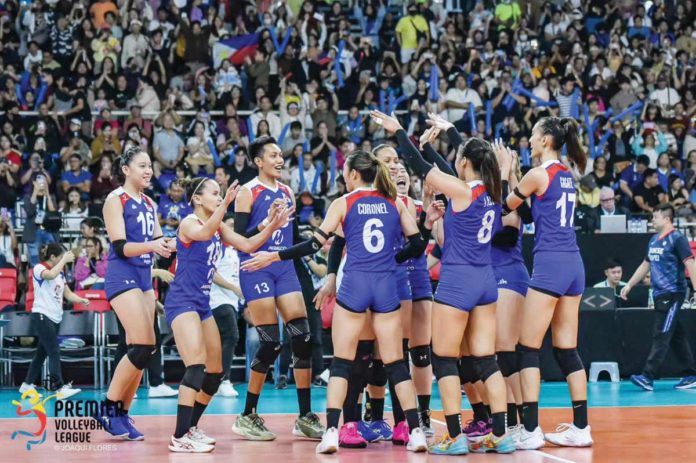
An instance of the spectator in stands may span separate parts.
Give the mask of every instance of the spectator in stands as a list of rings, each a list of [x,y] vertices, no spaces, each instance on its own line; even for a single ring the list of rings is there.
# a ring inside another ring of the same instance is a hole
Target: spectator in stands
[[[67,144],[60,151],[60,159],[64,166],[69,166],[69,160],[72,155],[76,154],[80,157],[83,164],[89,163],[92,157],[89,145],[83,140],[79,131],[76,131],[68,134],[69,136]]]
[[[18,249],[18,243],[12,222],[12,218],[8,210],[3,208],[2,214],[0,216],[0,268],[16,268],[16,260],[15,255]]]
[[[25,192],[31,191],[31,186],[34,181],[39,178],[44,178],[46,185],[50,187],[52,183],[52,178],[51,176],[44,167],[44,160],[39,152],[35,152],[30,156],[29,163],[29,167],[22,175],[20,179],[21,184],[24,185]]]
[[[91,184],[90,193],[91,203],[101,205],[104,201],[110,192],[117,188],[119,184],[113,174],[113,166],[112,155],[109,153],[104,153],[100,160],[98,173],[94,176]]]
[[[668,178],[667,202],[672,205],[677,216],[687,216],[692,214],[693,212],[692,208],[689,202],[689,193],[683,185],[683,180],[679,174],[671,173]]]
[[[157,132],[154,137],[153,146],[153,153],[154,159],[153,168],[155,177],[159,177],[163,170],[172,171],[179,162],[183,159],[185,152],[185,146],[180,136],[174,128],[174,119],[171,113],[167,112],[162,116],[163,129]]]
[[[181,220],[192,213],[192,209],[185,197],[185,192],[183,187],[178,182],[174,181],[169,186],[166,196],[161,197],[157,210],[158,217],[164,236],[172,237],[176,236],[177,229]]]
[[[426,47],[430,45],[430,29],[427,20],[418,12],[418,8],[414,1],[408,5],[407,11],[407,15],[400,19],[396,26],[396,38],[399,45],[401,63],[405,64],[409,62],[420,45],[424,43]]]
[[[88,209],[82,199],[80,188],[73,186],[67,190],[66,196],[67,200],[65,206],[60,209],[63,220],[63,228],[72,231],[79,231],[82,220],[88,216]]]
[[[325,201],[313,195],[308,191],[304,191],[297,197],[297,212],[296,212],[298,223],[301,225],[310,225],[317,228],[321,223],[324,216],[325,206]]]
[[[323,122],[326,124],[329,137],[334,137],[336,133],[337,117],[336,111],[339,107],[339,101],[335,92],[329,89],[329,92],[332,102],[330,107],[327,97],[323,94],[316,95],[315,100],[315,106],[311,114],[314,129],[316,133],[319,124]]]
[[[303,153],[303,158],[302,166],[297,166],[291,169],[291,189],[295,192],[302,192],[307,191],[314,195],[320,194],[322,187],[322,172],[317,169],[312,161],[313,161],[312,153]]]
[[[105,126],[100,134],[94,138],[91,147],[92,156],[89,164],[92,166],[98,163],[101,157],[104,152],[111,152],[120,155],[122,150],[120,142],[116,134],[110,126]]]
[[[8,210],[14,210],[17,197],[16,189],[18,184],[16,176],[12,172],[12,165],[5,161],[4,159],[0,158],[0,208],[4,208]]]
[[[621,205],[616,205],[616,199],[614,190],[607,186],[601,188],[599,197],[600,203],[598,211],[599,216],[608,215],[629,215],[628,209]]]
[[[37,335],[38,345],[31,362],[25,379],[20,388],[20,394],[33,389],[40,379],[43,366],[48,356],[48,368],[51,380],[50,389],[57,389],[58,399],[64,400],[80,392],[80,389],[73,388],[71,383],[65,383],[62,376],[59,345],[58,340],[58,329],[63,317],[63,298],[74,304],[89,305],[89,301],[74,294],[66,283],[63,271],[65,266],[75,260],[74,254],[70,251],[66,252],[61,244],[55,243],[45,246],[41,251],[42,263],[34,265],[30,274],[34,281],[35,298],[32,309],[32,326]]]
[[[25,215],[25,219],[24,228],[22,234],[22,242],[27,245],[30,265],[33,266],[39,262],[39,251],[43,245],[50,243],[54,243],[56,240],[55,232],[46,228],[48,225],[47,216],[57,211],[55,200],[49,192],[48,183],[46,177],[38,174],[32,184],[30,195],[25,196],[23,204]]]
[[[652,213],[653,209],[659,204],[667,202],[667,197],[664,191],[659,184],[658,175],[655,169],[649,168],[645,170],[643,182],[633,191],[633,206],[632,210],[635,212],[648,213]]]
[[[599,187],[607,187],[613,185],[615,181],[613,173],[608,168],[608,162],[604,156],[599,156],[594,159],[593,165],[593,170],[591,174],[594,179],[596,183]]]
[[[95,237],[91,237],[86,239],[80,256],[77,260],[74,268],[75,286],[76,290],[91,289],[104,289],[104,280],[108,263],[108,256],[104,249],[101,240]]]
[[[325,121],[320,121],[315,127],[316,136],[311,139],[310,143],[311,155],[313,158],[312,162],[316,162],[321,163],[323,167],[327,166],[329,157],[331,153],[337,150],[335,139],[330,134],[328,126]]]
[[[230,184],[237,180],[240,186],[245,184],[254,178],[257,174],[257,170],[249,165],[247,152],[245,147],[239,146],[234,151],[234,162],[228,171],[230,178],[229,177]]]
[[[469,118],[467,113],[472,103],[476,109],[483,107],[483,104],[480,96],[474,89],[468,88],[465,74],[461,73],[456,76],[455,86],[449,89],[445,97],[448,111],[447,114],[447,119],[453,122],[460,131],[468,130],[470,126]]]
[[[616,302],[618,307],[621,301],[620,296],[621,290],[627,283],[622,280],[623,272],[621,264],[616,260],[610,257],[604,265],[605,280],[597,283],[592,287],[597,288],[610,288],[614,289]]]
[[[657,160],[660,154],[667,151],[668,147],[666,140],[663,134],[655,124],[654,129],[645,129],[642,134],[637,134],[634,138],[632,144],[633,151],[635,156],[647,155],[650,161],[649,167],[654,169],[657,168]],[[657,136],[657,141],[656,143],[655,132]]]
[[[271,99],[265,95],[260,98],[259,107],[250,117],[251,125],[254,131],[254,136],[257,137],[260,135],[256,132],[260,121],[266,121],[268,125],[268,129],[271,136],[277,139],[280,135],[282,127],[279,116],[272,112],[272,106]]]
[[[637,157],[635,164],[630,165],[621,172],[619,186],[622,193],[627,200],[625,203],[627,205],[632,203],[634,192],[642,182],[644,174],[649,165],[650,161],[649,157],[645,155],[641,155]]]
[[[282,151],[287,158],[293,150],[297,145],[304,145],[306,139],[302,128],[302,124],[298,121],[294,121],[290,123],[289,129],[284,138],[280,144]]]
[[[83,168],[83,162],[81,156],[75,153],[70,156],[68,165],[70,169],[64,171],[61,178],[61,185],[62,191],[66,196],[69,189],[76,187],[80,193],[82,199],[89,199],[89,195],[91,187],[92,176],[89,171]]]
[[[5,164],[9,168],[6,170],[13,174],[17,174],[22,164],[21,153],[13,147],[11,138],[7,134],[2,134],[0,137],[0,164]],[[2,175],[6,174],[2,171]]]

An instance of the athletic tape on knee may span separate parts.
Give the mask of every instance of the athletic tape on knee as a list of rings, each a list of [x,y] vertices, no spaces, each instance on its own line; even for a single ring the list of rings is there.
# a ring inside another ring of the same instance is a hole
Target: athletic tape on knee
[[[381,359],[374,359],[371,363],[371,365],[368,371],[368,376],[367,380],[369,385],[380,387],[384,387],[387,383],[388,379],[386,371],[383,363]]]
[[[276,359],[280,353],[281,348],[279,324],[265,325],[255,326],[260,340],[260,346],[254,359],[251,364],[251,370],[265,374]]]
[[[181,381],[181,385],[188,387],[198,392],[201,388],[205,378],[205,366],[202,364],[195,364],[187,367]]]
[[[528,368],[540,368],[539,349],[534,348],[522,345],[523,344],[517,344],[516,348],[516,352],[518,356],[518,371]]]
[[[432,357],[433,372],[437,380],[439,380],[445,377],[454,376],[458,376],[459,374],[458,366],[457,362],[457,358],[453,357],[442,357],[433,352]]]
[[[395,386],[402,382],[407,381],[411,379],[407,362],[402,359],[391,363],[384,365],[386,372],[390,382]]]
[[[334,357],[330,366],[330,377],[339,377],[344,379],[349,380],[354,361],[341,358],[338,357]]]
[[[431,363],[431,349],[429,345],[423,345],[421,346],[415,346],[410,349],[410,354],[411,360],[414,366],[421,368],[428,367]]]
[[[470,383],[472,384],[476,382],[479,378],[474,367],[473,358],[472,356],[464,356],[460,358],[459,363],[458,373],[462,384]]]
[[[206,373],[203,382],[201,386],[201,391],[210,396],[212,396],[216,394],[221,383],[224,375],[224,373],[220,372],[218,373]]]
[[[151,357],[155,354],[157,347],[154,345],[148,345],[132,344],[128,346],[127,354],[128,358],[131,362],[137,369],[142,370],[147,367],[147,365]]]
[[[497,353],[497,362],[500,368],[502,375],[507,378],[518,372],[517,365],[518,367],[517,355],[515,351],[501,351]]]
[[[576,348],[566,349],[553,347],[554,355],[559,366],[565,377],[577,371],[584,370],[584,366],[582,361]]]
[[[487,356],[480,356],[482,357],[474,356],[473,359],[473,365],[478,377],[484,382],[491,376],[500,370],[497,361],[496,363],[495,355],[489,355]]]
[[[311,368],[311,364],[312,344],[309,325],[307,317],[290,320],[287,324],[287,329],[291,336],[291,347],[293,355],[293,369],[307,369]]]

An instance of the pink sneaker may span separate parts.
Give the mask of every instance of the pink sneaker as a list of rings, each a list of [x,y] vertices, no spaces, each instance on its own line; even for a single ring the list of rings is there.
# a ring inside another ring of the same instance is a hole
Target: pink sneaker
[[[339,434],[339,446],[345,448],[365,448],[367,445],[367,441],[359,434],[358,430],[358,426],[356,422],[345,423],[340,429]]]
[[[404,445],[408,444],[409,440],[409,429],[408,425],[406,421],[402,421],[395,426],[393,430],[392,443],[395,445]]]
[[[477,440],[487,435],[492,432],[492,421],[488,419],[488,422],[483,421],[479,421],[469,420],[463,430],[463,432],[469,440]]]

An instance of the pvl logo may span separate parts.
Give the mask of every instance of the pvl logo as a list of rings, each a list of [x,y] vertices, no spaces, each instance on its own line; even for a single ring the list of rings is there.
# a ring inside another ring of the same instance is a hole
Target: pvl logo
[[[281,245],[283,240],[282,232],[279,228],[273,232],[271,239],[273,240],[273,241],[275,245]]]

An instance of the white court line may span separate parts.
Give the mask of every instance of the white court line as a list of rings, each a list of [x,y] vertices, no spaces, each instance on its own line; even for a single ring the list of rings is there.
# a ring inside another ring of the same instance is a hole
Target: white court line
[[[577,463],[577,462],[552,455],[548,453],[542,451],[536,450],[530,451],[523,451],[526,452],[534,453],[543,457],[563,463]],[[431,422],[441,425],[446,427],[446,423],[442,421],[431,418]]]

